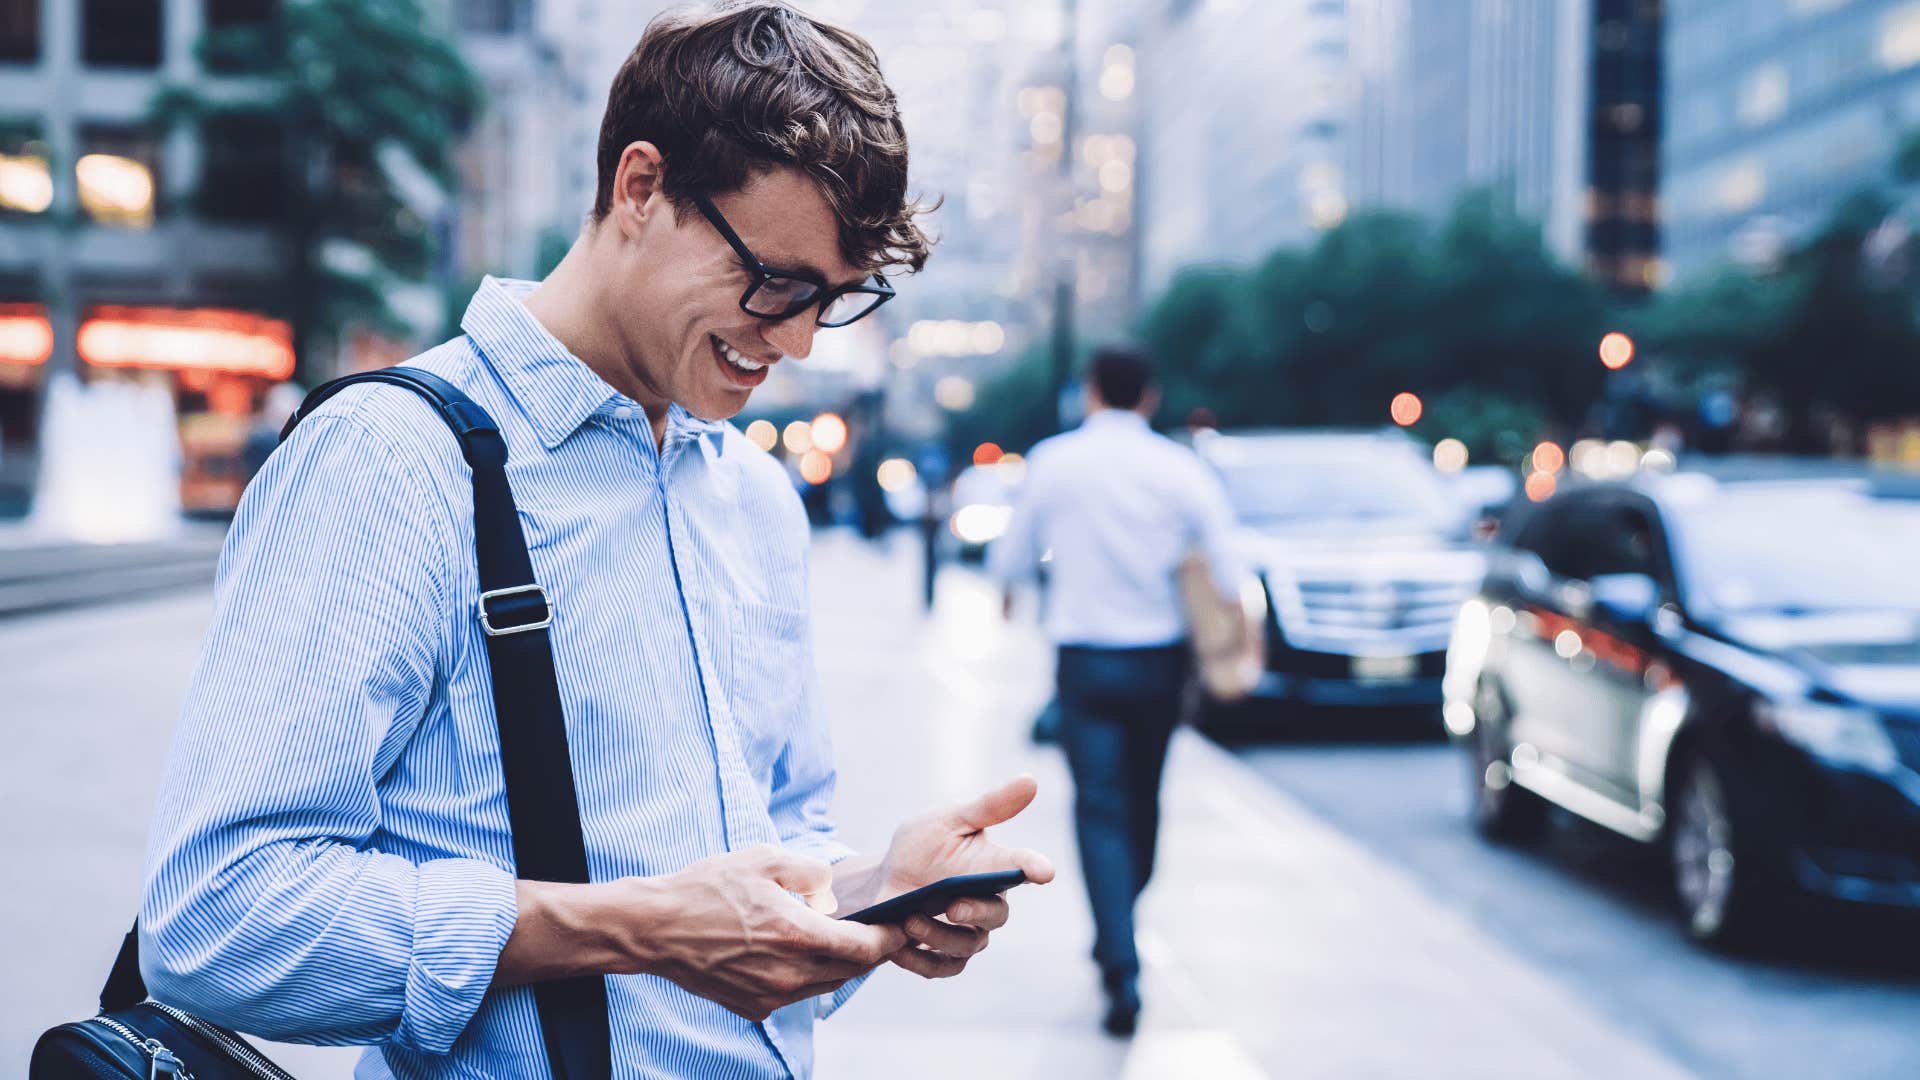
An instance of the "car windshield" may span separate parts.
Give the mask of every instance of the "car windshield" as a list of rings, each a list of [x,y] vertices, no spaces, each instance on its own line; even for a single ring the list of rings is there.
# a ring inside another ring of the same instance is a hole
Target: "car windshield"
[[[1461,511],[1428,465],[1411,454],[1324,450],[1236,454],[1234,460],[1216,462],[1230,502],[1240,520],[1251,527],[1284,526],[1328,520],[1420,519],[1441,530],[1457,525]]]
[[[1842,610],[1893,609],[1920,611],[1920,575],[1914,572],[1915,551],[1920,551],[1920,500],[1874,498],[1864,492],[1837,488],[1797,490],[1780,488],[1718,495],[1674,512],[1674,526],[1690,594],[1723,613],[1809,613]]]

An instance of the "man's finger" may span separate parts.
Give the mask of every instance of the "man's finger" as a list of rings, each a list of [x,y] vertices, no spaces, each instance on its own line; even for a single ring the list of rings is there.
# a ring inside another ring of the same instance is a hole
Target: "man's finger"
[[[954,957],[967,958],[975,955],[986,947],[988,936],[986,931],[940,922],[923,915],[914,915],[905,922],[904,929],[910,938],[934,950]]]
[[[960,973],[966,966],[966,960],[914,947],[909,947],[896,952],[888,958],[897,966],[928,979],[948,978]]]
[[[871,968],[907,944],[907,935],[900,927],[891,925],[871,925],[827,918],[809,913],[798,913],[797,921],[813,939],[809,947],[812,952],[834,959],[855,962]]]
[[[958,823],[972,830],[982,830],[1011,820],[1031,803],[1037,792],[1037,782],[1031,774],[1022,774],[970,801],[954,807],[951,814]]]
[[[813,909],[824,914],[836,910],[837,902],[832,891],[832,867],[824,861],[795,853],[773,845],[767,845],[761,850],[764,861],[764,873],[783,889],[801,895]]]
[[[1055,876],[1055,870],[1050,860],[1039,852],[1023,848],[1012,848],[1001,851],[1002,858],[1014,868],[1020,869],[1030,883],[1041,884],[1049,883]]]
[[[943,914],[948,921],[955,924],[990,931],[1005,926],[1009,916],[1009,904],[1003,897],[969,898],[954,901]]]

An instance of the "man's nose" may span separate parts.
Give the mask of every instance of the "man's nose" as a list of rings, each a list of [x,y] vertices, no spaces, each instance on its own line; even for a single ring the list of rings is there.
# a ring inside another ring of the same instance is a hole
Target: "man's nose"
[[[811,308],[790,318],[769,324],[763,332],[763,338],[785,356],[796,359],[805,359],[811,351],[811,346],[817,327],[814,317],[814,312]]]

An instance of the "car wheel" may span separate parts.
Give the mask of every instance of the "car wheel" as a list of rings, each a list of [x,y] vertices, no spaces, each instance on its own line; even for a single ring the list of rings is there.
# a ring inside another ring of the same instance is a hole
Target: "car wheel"
[[[1777,891],[1745,801],[1746,793],[1737,776],[1711,753],[1694,756],[1683,768],[1669,828],[1668,846],[1683,918],[1690,936],[1703,943],[1728,947],[1753,944],[1776,909]]]
[[[1547,805],[1539,796],[1513,782],[1504,706],[1496,688],[1482,682],[1475,699],[1475,722],[1469,745],[1469,789],[1471,801],[1471,819],[1477,831],[1489,839],[1513,843],[1529,841],[1539,835],[1546,821]]]

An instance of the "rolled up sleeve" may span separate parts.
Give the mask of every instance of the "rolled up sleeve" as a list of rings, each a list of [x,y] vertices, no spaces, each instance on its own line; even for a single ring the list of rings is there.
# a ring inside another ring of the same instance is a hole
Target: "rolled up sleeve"
[[[449,858],[416,863],[372,846],[383,819],[377,786],[426,713],[447,640],[451,535],[413,460],[346,414],[322,413],[306,420],[247,489],[222,555],[213,620],[177,726],[150,838],[141,919],[142,970],[153,996],[247,1032],[281,1040],[322,1044],[393,1041],[425,1052],[446,1053],[479,1008],[516,915],[510,870],[482,859]]]

